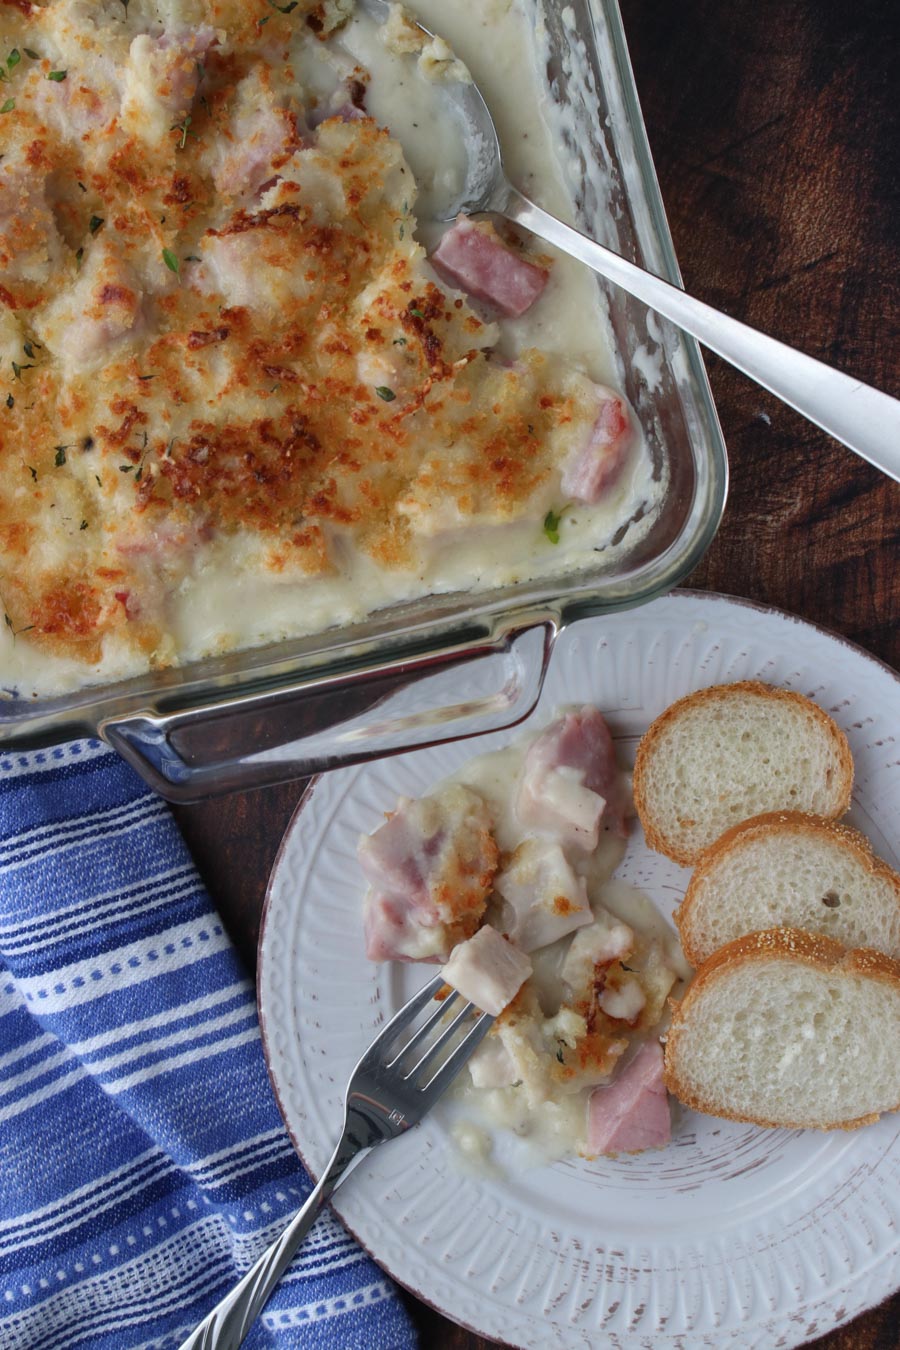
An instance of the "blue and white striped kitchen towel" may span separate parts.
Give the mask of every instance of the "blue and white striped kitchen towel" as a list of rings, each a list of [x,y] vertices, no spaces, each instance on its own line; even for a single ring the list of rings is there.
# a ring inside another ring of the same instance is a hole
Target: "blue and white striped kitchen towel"
[[[180,1341],[278,1233],[310,1188],[279,1118],[264,1069],[253,992],[204,890],[167,807],[119,759],[96,741],[82,741],[44,751],[0,756],[0,1346],[3,1350],[168,1349]],[[385,1277],[329,1214],[322,1217],[247,1341],[253,1347],[396,1350],[416,1344],[405,1311]]]

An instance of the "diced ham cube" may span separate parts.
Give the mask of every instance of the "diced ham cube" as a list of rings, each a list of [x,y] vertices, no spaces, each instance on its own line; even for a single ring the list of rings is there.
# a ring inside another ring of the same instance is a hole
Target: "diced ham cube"
[[[524,825],[554,834],[563,842],[592,852],[598,845],[601,818],[605,818],[614,833],[625,838],[624,797],[611,736],[601,713],[590,705],[566,714],[546,728],[531,745],[526,753],[516,806],[518,817]]]
[[[441,972],[443,980],[477,1007],[495,1017],[500,1015],[532,973],[532,963],[527,957],[489,925],[484,925],[474,936],[455,946]]]
[[[470,296],[489,304],[508,317],[519,317],[531,307],[542,293],[549,275],[547,270],[530,262],[505,244],[489,222],[473,223],[462,215],[444,235],[430,260],[441,277]]]
[[[373,960],[445,960],[454,944],[471,936],[481,919],[498,860],[498,850],[491,833],[491,819],[484,801],[468,788],[452,784],[432,796],[417,800],[402,799],[386,823],[359,843],[359,860],[372,888],[365,900],[366,954]]]
[[[277,181],[277,173],[304,144],[295,114],[282,105],[257,67],[238,84],[227,135],[214,141],[211,153],[214,184],[220,193],[230,198],[244,198],[260,192]]]
[[[7,154],[0,158],[0,276],[13,281],[46,282],[62,259],[63,249],[52,207],[47,198],[47,177],[24,159]]]
[[[671,1136],[670,1110],[663,1079],[663,1052],[658,1042],[647,1042],[612,1085],[596,1088],[589,1098],[587,1144],[590,1154],[634,1152],[668,1143]]]
[[[494,889],[503,900],[501,930],[523,951],[528,952],[547,945],[592,922],[593,916],[590,908],[585,881],[574,872],[558,844],[549,841],[529,839],[519,845],[508,864],[495,878]]]
[[[580,929],[573,938],[561,967],[561,976],[575,997],[585,997],[592,990],[597,969],[615,960],[625,959],[632,951],[634,943],[634,934],[631,928],[618,920],[606,910],[598,908],[595,912],[595,921],[589,926]]]
[[[91,247],[90,255],[74,284],[58,296],[46,307],[37,324],[40,338],[69,370],[84,371],[113,358],[125,342],[141,340],[146,330],[146,319],[143,306],[144,296],[136,272],[121,258],[122,248],[112,231]]]
[[[183,114],[190,109],[200,81],[200,64],[209,50],[217,41],[216,31],[209,25],[203,24],[194,29],[181,29],[164,33],[156,39],[150,39],[149,60],[156,82],[156,96],[171,115]],[[135,44],[140,44],[142,38],[136,38],[132,46],[132,54]]]
[[[561,482],[562,490],[566,497],[590,504],[596,504],[616,482],[624,469],[634,437],[632,424],[625,401],[611,390],[597,385],[598,411],[587,442],[575,451],[564,467]]]

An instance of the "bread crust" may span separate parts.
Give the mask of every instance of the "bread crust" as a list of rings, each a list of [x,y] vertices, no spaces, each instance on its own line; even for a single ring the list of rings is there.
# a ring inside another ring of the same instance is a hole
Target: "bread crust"
[[[638,745],[633,776],[633,791],[635,808],[642,825],[648,846],[683,866],[692,866],[701,855],[702,850],[685,849],[667,835],[663,826],[655,818],[647,797],[646,782],[649,762],[658,751],[671,725],[686,712],[703,705],[726,701],[734,697],[756,697],[789,704],[804,716],[813,719],[831,739],[839,762],[838,807],[834,817],[842,816],[849,807],[855,770],[847,736],[818,705],[803,695],[753,680],[712,686],[693,692],[672,704],[652,722]]]
[[[900,910],[900,875],[874,853],[870,840],[852,826],[830,818],[793,811],[778,811],[760,814],[730,828],[699,856],[684,897],[673,917],[679,932],[685,957],[691,966],[700,966],[704,959],[701,949],[695,944],[692,927],[693,911],[702,885],[723,859],[744,845],[765,836],[781,833],[800,834],[825,837],[853,855],[860,866],[871,876],[885,881],[894,889],[897,905]]]
[[[735,940],[715,952],[696,973],[680,1003],[674,1006],[672,1022],[666,1038],[664,1076],[666,1087],[684,1105],[699,1112],[722,1118],[753,1123],[765,1128],[835,1129],[852,1130],[874,1122],[880,1117],[878,1112],[846,1120],[822,1122],[799,1121],[773,1121],[764,1116],[732,1112],[699,1096],[679,1079],[676,1064],[679,1044],[691,1007],[703,993],[729,972],[745,963],[785,960],[806,965],[827,974],[862,975],[900,991],[900,963],[873,949],[849,949],[832,939],[799,929],[777,928],[758,931]],[[900,1110],[899,1102],[883,1109],[889,1112]]]

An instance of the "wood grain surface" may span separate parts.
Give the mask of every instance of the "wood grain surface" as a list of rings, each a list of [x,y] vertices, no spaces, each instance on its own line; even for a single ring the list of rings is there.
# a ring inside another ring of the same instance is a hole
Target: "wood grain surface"
[[[678,0],[623,0],[624,20],[653,152],[686,287],[723,310],[895,394],[900,394],[898,351],[898,69],[897,0]],[[732,489],[717,540],[687,583],[779,606],[852,639],[895,667],[900,665],[900,489],[718,360],[710,357],[708,367],[730,455]],[[254,963],[262,901],[270,867],[303,785],[294,784],[178,809],[178,819],[213,896],[250,967]],[[821,1350],[900,1350],[900,1295],[814,1343]],[[482,1350],[487,1344],[409,1298],[424,1350]]]

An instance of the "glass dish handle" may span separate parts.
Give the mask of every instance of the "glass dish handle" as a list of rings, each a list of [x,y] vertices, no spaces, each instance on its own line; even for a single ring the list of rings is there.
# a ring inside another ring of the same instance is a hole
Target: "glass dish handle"
[[[151,708],[101,721],[98,732],[159,794],[174,802],[192,802],[219,794],[302,778],[336,767],[510,727],[525,718],[537,704],[560,622],[549,615],[442,651],[365,663],[337,675],[308,675],[287,686],[268,692],[228,696],[167,712]]]

